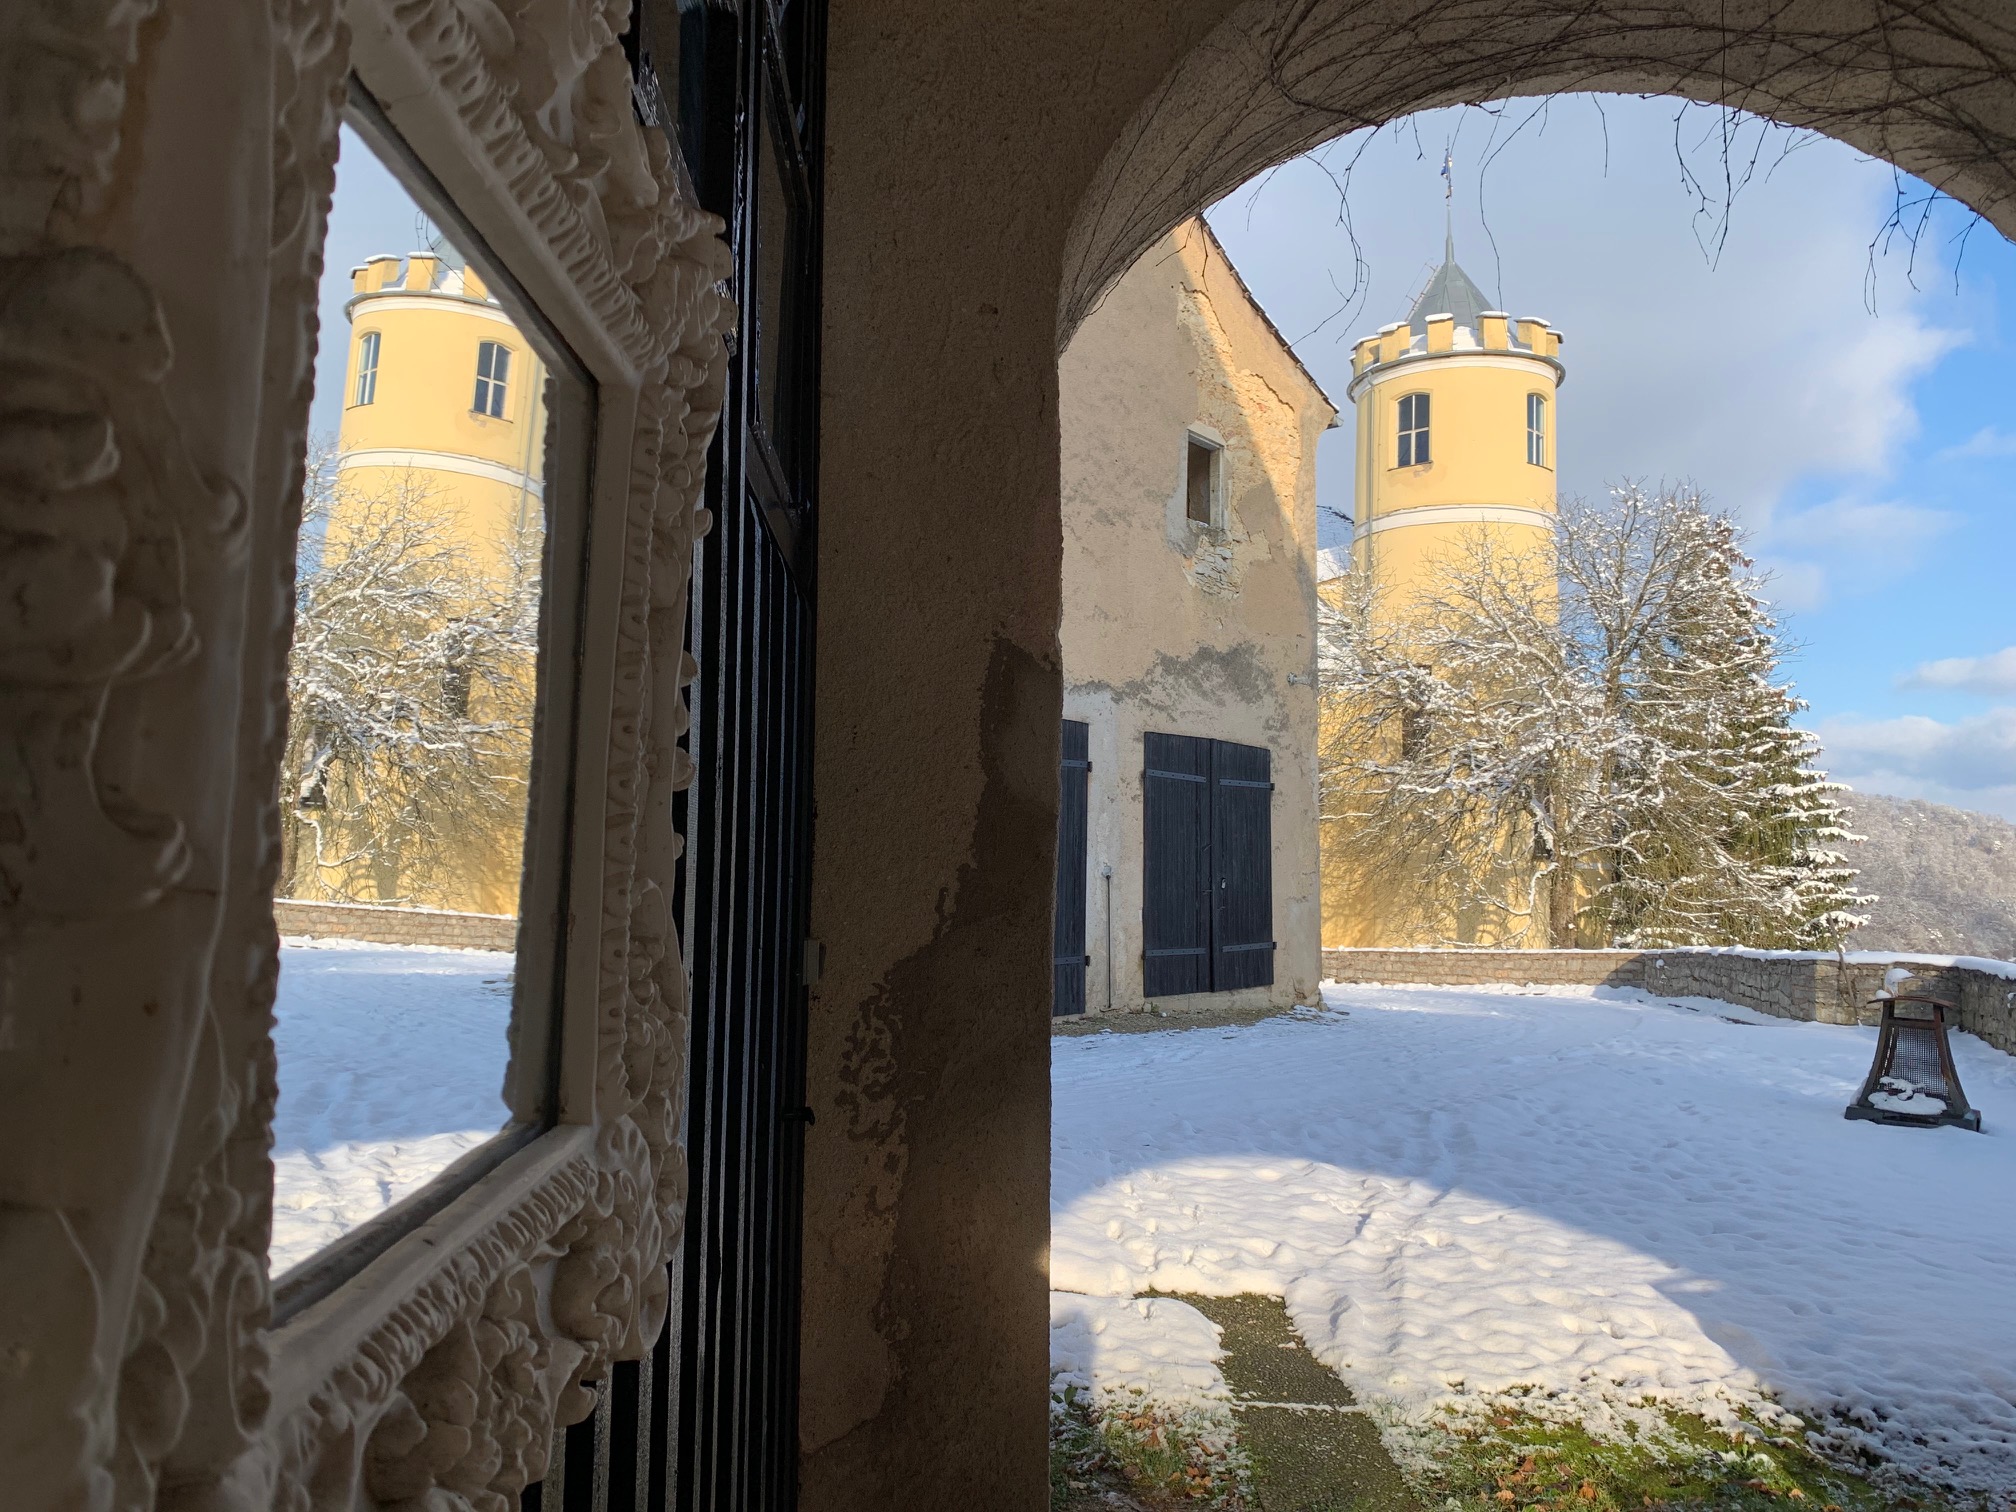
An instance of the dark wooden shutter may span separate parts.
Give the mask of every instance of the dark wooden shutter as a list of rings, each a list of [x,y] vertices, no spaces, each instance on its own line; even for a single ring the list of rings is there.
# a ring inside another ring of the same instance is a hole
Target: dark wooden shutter
[[[1211,991],[1210,910],[1210,740],[1150,732],[1144,736],[1144,992],[1149,998]]]
[[[1151,733],[1144,736],[1144,992],[1149,998],[1273,985],[1275,944],[1272,936],[1271,757],[1267,749],[1196,737]]]
[[[1058,833],[1053,938],[1053,1017],[1083,1014],[1086,1006],[1086,938],[1089,753],[1089,729],[1086,723],[1066,720],[1062,724]]]
[[[1215,870],[1212,915],[1212,978],[1215,991],[1273,985],[1274,973],[1271,902],[1271,801],[1270,756],[1267,749],[1213,741],[1212,762],[1212,856]]]

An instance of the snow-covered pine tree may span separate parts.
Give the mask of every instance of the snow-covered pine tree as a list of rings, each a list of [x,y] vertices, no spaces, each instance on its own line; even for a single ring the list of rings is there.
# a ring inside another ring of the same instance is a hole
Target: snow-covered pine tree
[[[1609,933],[1621,944],[1742,944],[1765,948],[1833,948],[1859,923],[1853,870],[1836,846],[1850,839],[1836,795],[1842,790],[1815,769],[1818,743],[1793,722],[1805,705],[1780,678],[1784,647],[1740,528],[1688,488],[1660,493],[1652,502],[1684,545],[1670,610],[1643,647],[1632,718],[1663,762],[1664,781],[1645,787],[1639,854],[1608,897]]]
[[[1833,846],[1846,836],[1832,786],[1813,767],[1816,744],[1792,723],[1802,705],[1777,678],[1782,647],[1738,530],[1692,492],[1625,486],[1600,503],[1563,505],[1553,562],[1505,553],[1480,534],[1442,564],[1433,592],[1399,613],[1347,578],[1318,616],[1326,714],[1319,772],[1332,878],[1358,878],[1387,897],[1404,887],[1415,910],[1396,926],[1409,937],[1476,943],[1528,940],[1541,922],[1556,947],[1627,942],[1831,946],[1854,924],[1852,873]]]

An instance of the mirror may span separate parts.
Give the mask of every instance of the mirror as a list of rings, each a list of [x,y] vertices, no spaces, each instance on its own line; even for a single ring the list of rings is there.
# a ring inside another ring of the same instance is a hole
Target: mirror
[[[275,1036],[280,1091],[274,1129],[273,1274],[290,1272],[497,1144],[500,1131],[537,1132],[550,1107],[552,964],[557,868],[529,822],[541,773],[564,768],[565,731],[544,730],[538,710],[567,707],[551,685],[557,617],[545,591],[554,547],[548,491],[549,403],[586,417],[585,386],[552,341],[528,332],[522,302],[464,229],[430,215],[353,122],[344,129],[327,243],[289,675],[289,723],[279,794],[283,847],[274,910],[282,939]]]

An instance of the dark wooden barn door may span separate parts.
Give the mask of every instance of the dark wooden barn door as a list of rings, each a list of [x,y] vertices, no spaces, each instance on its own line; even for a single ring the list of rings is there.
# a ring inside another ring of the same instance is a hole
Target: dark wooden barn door
[[[1151,733],[1144,736],[1144,994],[1153,997],[1272,985],[1274,951],[1271,926],[1271,776],[1268,750],[1198,737]]]
[[[1053,937],[1053,1016],[1081,1015],[1086,1009],[1087,861],[1089,806],[1089,727],[1081,721],[1062,721],[1059,785],[1059,808]]]
[[[1152,732],[1144,735],[1144,992],[1149,998],[1211,991],[1210,875],[1211,861],[1210,782],[1211,740]]]
[[[738,307],[725,409],[709,462],[708,503],[716,523],[696,554],[688,643],[699,664],[688,743],[697,775],[674,815],[688,843],[676,906],[690,983],[687,1230],[671,1272],[672,1316],[650,1359],[613,1368],[592,1417],[562,1434],[545,1481],[525,1494],[527,1512],[782,1512],[795,1506],[806,991],[805,954],[811,823],[812,532],[815,515],[824,0],[640,0],[627,41],[639,118],[666,131],[702,205],[724,217],[734,257],[732,294]]]
[[[1273,984],[1274,950],[1271,909],[1271,781],[1268,749],[1213,741],[1212,857],[1213,861],[1212,986],[1218,992]]]

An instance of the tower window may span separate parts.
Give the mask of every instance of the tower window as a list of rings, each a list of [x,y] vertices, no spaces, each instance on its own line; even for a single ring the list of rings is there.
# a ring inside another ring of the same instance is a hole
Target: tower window
[[[1189,521],[1208,526],[1216,522],[1215,505],[1219,484],[1218,473],[1220,449],[1192,433],[1188,438],[1186,468],[1186,514]]]
[[[499,418],[504,414],[510,356],[510,349],[499,343],[484,340],[479,347],[473,409],[476,414]]]
[[[359,340],[353,406],[365,406],[374,402],[380,350],[380,333],[371,331],[363,333]]]
[[[1527,437],[1527,460],[1531,465],[1546,467],[1546,416],[1547,402],[1545,397],[1537,392],[1527,395],[1526,431]]]
[[[1400,396],[1398,412],[1398,465],[1403,467],[1427,464],[1430,460],[1430,396],[1424,392]]]

